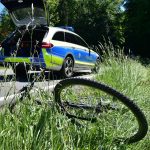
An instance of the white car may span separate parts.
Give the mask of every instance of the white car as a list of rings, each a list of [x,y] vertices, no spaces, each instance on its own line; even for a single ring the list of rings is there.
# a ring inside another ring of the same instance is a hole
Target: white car
[[[39,67],[56,71],[61,71],[65,77],[71,77],[74,72],[82,72],[88,71],[92,69],[96,69],[96,63],[100,60],[100,56],[95,52],[91,50],[86,42],[80,36],[73,32],[73,27],[48,27],[46,20],[44,10],[43,0],[39,0],[35,2],[34,0],[1,0],[1,2],[8,10],[17,28],[14,32],[9,35],[1,44],[4,51],[3,56],[0,56],[0,61],[9,63],[14,65],[17,64],[14,69],[16,73],[22,76],[28,71],[30,65],[37,67]]]

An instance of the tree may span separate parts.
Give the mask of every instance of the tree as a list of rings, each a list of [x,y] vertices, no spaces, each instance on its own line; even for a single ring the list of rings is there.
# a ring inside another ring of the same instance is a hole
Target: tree
[[[73,19],[75,15],[74,11],[76,8],[77,1],[75,0],[59,0],[59,1],[58,5],[57,10],[59,17],[59,23],[56,25],[62,26],[66,26],[71,24],[71,20]]]
[[[54,26],[64,26],[68,25],[74,27],[76,32],[80,35],[91,45],[96,45],[99,43],[97,42],[102,42],[104,37],[107,39],[108,38],[115,44],[122,44],[123,40],[123,30],[122,25],[123,15],[121,11],[120,10],[120,5],[122,1],[123,0],[69,0],[47,0],[45,4],[46,15],[49,25]],[[13,26],[12,28],[12,23],[10,23],[10,19],[8,15],[9,14],[3,16],[6,16],[2,18],[1,25],[1,31],[6,28],[6,30],[10,31],[15,27]],[[8,27],[7,25],[3,22],[7,22]],[[6,32],[4,36],[3,37],[6,35]]]
[[[115,44],[121,44],[123,41],[123,29],[121,28],[123,17],[122,13],[120,10],[120,5],[122,2],[122,0],[113,0],[115,1],[109,0],[78,0],[76,6],[75,8],[74,6],[74,11],[76,12],[75,17],[70,17],[74,19],[74,20],[69,21],[76,27],[76,31],[85,38],[88,42],[89,43],[93,45],[97,45],[98,41],[101,42],[102,42],[104,37],[106,38],[110,37],[108,38]]]
[[[2,11],[0,18],[1,16],[0,21],[0,41],[1,43],[3,39],[6,38],[7,35],[12,32],[15,28],[14,24],[11,19],[9,15],[5,9]]]
[[[53,26],[55,26],[60,21],[59,18],[60,18],[58,14],[58,10],[59,0],[46,0],[45,7],[45,15],[47,19],[48,25]]]
[[[150,1],[148,0],[127,0],[125,5],[126,11],[126,26],[125,31],[126,47],[132,51],[135,55],[140,55],[143,57],[148,57],[150,58],[150,20]]]

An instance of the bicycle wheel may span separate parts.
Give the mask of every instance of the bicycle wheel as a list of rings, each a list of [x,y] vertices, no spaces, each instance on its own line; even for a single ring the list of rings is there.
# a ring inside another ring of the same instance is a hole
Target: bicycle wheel
[[[98,82],[87,79],[77,78],[71,78],[60,81],[55,87],[54,92],[54,99],[55,101],[58,105],[60,109],[64,114],[70,118],[74,118],[83,120],[92,121],[96,121],[97,114],[100,112],[106,112],[108,108],[113,109],[113,107],[109,105],[106,105],[106,107],[102,107],[99,104],[100,101],[97,103],[91,104],[89,101],[86,103],[82,101],[81,100],[84,97],[80,97],[80,96],[82,92],[84,96],[88,97],[88,93],[91,96],[90,99],[93,102],[97,99],[93,93],[93,92],[97,94],[96,95],[100,96],[98,99],[102,98],[117,102],[122,102],[120,103],[124,105],[119,105],[118,109],[119,108],[123,106],[126,106],[126,110],[121,108],[121,111],[114,111],[120,114],[119,118],[120,117],[121,119],[124,113],[123,111],[127,112],[127,110],[131,110],[130,111],[134,117],[134,118],[137,123],[136,130],[137,130],[138,127],[138,131],[133,130],[133,135],[131,135],[127,138],[123,138],[125,143],[133,143],[139,141],[144,138],[147,133],[148,129],[148,124],[146,119],[145,116],[137,105],[131,100],[130,99],[119,92],[110,87]],[[131,122],[131,125],[133,120],[134,119],[130,119],[130,114],[127,114],[125,117],[130,120],[126,121],[127,122]],[[75,92],[74,93],[78,96],[73,95],[72,90],[72,86],[75,90]],[[86,92],[86,87],[90,88],[91,92]],[[111,122],[118,116],[114,116],[116,117],[111,118],[110,122]],[[90,112],[91,117],[87,115],[87,112]],[[78,102],[76,100],[77,96],[80,99]],[[66,97],[67,100],[63,100],[63,96]],[[108,115],[105,115],[104,119],[106,119]],[[100,120],[103,118],[100,114]],[[113,112],[108,113],[112,115],[113,115]],[[75,100],[71,101],[70,98]],[[120,121],[123,122],[124,118]],[[85,86],[81,88],[79,86]],[[62,95],[63,91],[64,93],[62,97]],[[108,97],[111,96],[112,98]],[[68,89],[66,88],[69,87]],[[68,96],[71,95],[70,97]],[[128,133],[131,131],[127,132]],[[124,135],[127,136],[129,135]],[[98,109],[98,113],[97,112]]]

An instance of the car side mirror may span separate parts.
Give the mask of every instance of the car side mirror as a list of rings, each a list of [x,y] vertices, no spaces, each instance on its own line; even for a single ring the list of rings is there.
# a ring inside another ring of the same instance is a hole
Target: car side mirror
[[[91,55],[91,51],[89,47],[89,57]]]

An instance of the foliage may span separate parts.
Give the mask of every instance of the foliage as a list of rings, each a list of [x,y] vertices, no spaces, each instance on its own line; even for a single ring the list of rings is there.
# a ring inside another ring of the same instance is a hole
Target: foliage
[[[10,18],[9,14],[7,13],[5,9],[2,11],[0,18],[1,16],[0,21],[0,41],[1,41],[5,38],[6,38],[7,35],[12,32],[15,28],[15,27],[11,19]]]
[[[70,25],[74,27],[75,27],[75,31],[85,38],[90,45],[95,45],[99,42],[97,41],[102,41],[103,37],[107,38],[108,37],[112,40],[114,44],[119,44],[123,43],[123,38],[122,34],[123,30],[121,26],[122,20],[122,14],[120,10],[120,5],[122,1],[123,0],[113,0],[115,1],[107,0],[55,0],[47,0],[45,5],[47,20],[48,18],[49,25],[55,26],[59,26]],[[4,27],[6,31],[11,31],[13,27],[12,26],[12,22],[10,25],[10,20],[8,16],[7,14],[6,16],[2,18],[2,22],[1,24],[5,24],[3,22],[7,22],[8,26],[2,25],[1,28],[1,33],[3,34],[2,38],[6,36],[7,33],[3,33],[3,29]]]
[[[74,1],[66,1],[66,3],[68,2],[67,9],[64,10],[62,6],[61,12],[62,11],[63,11],[68,14],[63,15],[68,17],[66,18],[69,18],[65,20],[67,20],[65,24],[72,25],[75,27],[75,31],[80,34],[80,35],[86,39],[90,45],[96,45],[98,42],[103,40],[103,37],[108,38],[108,37],[112,40],[114,44],[119,43],[119,44],[123,42],[122,31],[121,26],[120,26],[122,22],[122,14],[120,10],[120,5],[122,1],[120,0],[110,1],[112,0],[101,0],[103,1],[97,0],[72,0]]]
[[[58,11],[57,12],[59,1],[60,0],[47,0],[45,4],[45,11],[47,20],[49,25],[53,26],[59,22]]]
[[[126,43],[127,47],[131,49],[132,52],[137,55],[137,54],[145,57],[149,57],[150,58],[150,20],[150,1],[148,0],[127,0],[125,5],[126,9],[126,21],[125,19],[126,24],[126,28],[125,33]]]

